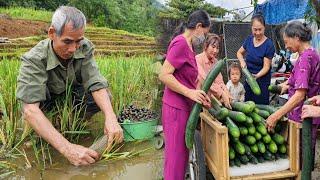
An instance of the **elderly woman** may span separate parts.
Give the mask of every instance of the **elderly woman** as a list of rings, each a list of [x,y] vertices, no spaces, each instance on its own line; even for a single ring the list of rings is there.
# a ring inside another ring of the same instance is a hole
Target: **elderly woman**
[[[310,44],[311,36],[311,30],[300,22],[296,21],[286,25],[284,31],[283,37],[285,44],[286,48],[293,52],[299,52],[299,57],[293,68],[292,73],[288,80],[285,83],[281,84],[282,88],[282,93],[288,90],[289,98],[288,102],[284,105],[278,110],[267,118],[266,123],[268,130],[272,130],[275,126],[277,122],[280,118],[288,113],[288,118],[292,120],[297,122],[301,122],[301,115],[303,103],[307,97],[308,98],[312,97],[318,94],[320,90],[320,61],[319,56],[314,48],[312,48]],[[312,129],[313,147],[314,149],[316,135],[318,124],[320,124],[320,118],[314,118],[313,123],[314,125]]]
[[[219,36],[215,34],[208,34],[206,39],[204,43],[204,49],[202,53],[196,56],[196,58],[198,69],[198,79],[197,84],[199,90],[201,86],[201,85],[211,69],[214,67],[217,62],[217,58],[220,48],[220,41],[221,41]],[[221,73],[219,73],[209,90],[208,95],[210,96],[214,96],[218,99],[227,107],[231,109],[230,101],[231,97],[223,80]]]
[[[255,95],[247,83],[244,84],[246,93],[245,94],[245,101],[253,101],[258,104],[269,104],[269,95],[268,86],[270,85],[271,77],[271,59],[273,58],[275,51],[272,40],[266,37],[264,33],[265,31],[265,22],[264,18],[261,14],[257,14],[252,17],[251,22],[252,34],[245,41],[237,53],[237,57],[239,60],[242,68],[247,67],[250,73],[252,73],[260,87],[261,91],[261,95]]]

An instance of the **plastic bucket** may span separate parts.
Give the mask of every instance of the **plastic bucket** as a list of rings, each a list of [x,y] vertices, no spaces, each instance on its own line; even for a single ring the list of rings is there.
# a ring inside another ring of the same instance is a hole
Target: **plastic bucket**
[[[157,124],[158,124],[158,119],[152,119],[150,120],[143,121],[137,122],[129,122],[121,123],[120,125],[122,126],[124,135],[124,140],[127,141],[142,140],[149,139],[153,137],[154,137]]]

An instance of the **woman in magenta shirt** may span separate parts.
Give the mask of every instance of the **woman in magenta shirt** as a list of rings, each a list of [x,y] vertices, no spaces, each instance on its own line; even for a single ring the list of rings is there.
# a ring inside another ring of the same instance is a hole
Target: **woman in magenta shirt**
[[[196,90],[196,82],[198,74],[197,65],[195,58],[194,46],[203,43],[206,33],[208,33],[210,25],[210,18],[206,11],[199,10],[192,13],[189,17],[187,22],[180,25],[168,47],[166,59],[162,67],[159,79],[165,84],[165,88],[163,97],[162,116],[162,122],[164,131],[165,147],[164,176],[164,180],[183,180],[184,178],[188,160],[188,150],[185,144],[185,131],[188,118],[194,102],[197,102],[204,105],[208,105],[210,100],[204,91],[200,90]]]

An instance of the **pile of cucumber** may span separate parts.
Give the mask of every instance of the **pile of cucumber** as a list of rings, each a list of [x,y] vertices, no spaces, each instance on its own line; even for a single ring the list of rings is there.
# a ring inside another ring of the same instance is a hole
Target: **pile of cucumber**
[[[279,159],[280,158],[287,158],[287,151],[285,139],[280,133],[282,129],[280,122],[276,126],[274,132],[268,132],[265,126],[265,119],[277,109],[268,105],[258,105],[251,101],[243,102],[236,102],[232,103],[232,110],[229,110],[224,107],[220,106],[220,103],[216,99],[212,99],[212,107],[209,111],[209,113],[221,122],[228,128],[229,136],[229,158],[230,166],[241,166],[241,164],[246,164],[250,163],[255,164]]]

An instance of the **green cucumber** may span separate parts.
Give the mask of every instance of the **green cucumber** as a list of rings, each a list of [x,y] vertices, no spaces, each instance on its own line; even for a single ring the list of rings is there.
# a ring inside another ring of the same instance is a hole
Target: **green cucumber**
[[[303,165],[302,163],[301,179],[303,180],[307,180],[311,179],[311,173],[313,168],[314,162],[314,157],[312,151],[312,118],[304,118],[302,124],[302,138],[301,136],[302,142],[302,159]],[[309,101],[305,101],[304,104],[306,105],[310,105],[310,103]]]
[[[245,152],[245,147],[244,146],[240,141],[236,141],[233,145],[235,151],[241,155],[245,154],[246,150]]]
[[[247,68],[243,68],[242,71],[246,78],[246,80],[252,91],[255,95],[259,95],[261,94],[261,90],[257,82],[250,72],[249,72]]]
[[[278,121],[276,124],[276,125],[274,129],[274,131],[278,133],[282,131],[283,126],[281,122]]]
[[[218,111],[222,108],[221,105],[221,104],[213,95],[211,98],[211,102],[212,108],[213,108]]]
[[[272,106],[268,105],[259,104],[255,104],[257,105],[255,106],[261,110],[263,110],[267,111],[271,114],[273,114],[276,110],[276,108]]]
[[[245,137],[245,141],[248,145],[252,145],[256,143],[256,139],[252,136],[250,135]]]
[[[250,146],[251,152],[254,153],[258,153],[259,152],[259,148],[258,148],[257,144],[253,144],[255,145]]]
[[[242,102],[233,102],[232,104],[231,102],[232,109],[238,111],[242,112],[246,114],[252,112],[253,109],[251,104],[249,104]]]
[[[264,124],[262,123],[258,123],[258,125],[256,127],[257,132],[258,132],[263,136],[267,135],[267,133],[268,133],[266,128]]]
[[[277,94],[281,94],[282,88],[281,86],[277,85],[270,85],[269,84],[268,89],[271,93]]]
[[[260,140],[262,137],[262,135],[258,132],[256,131],[254,134],[254,138],[255,136],[256,140]]]
[[[249,158],[245,155],[240,155],[239,158],[242,164],[246,164],[244,165],[248,164],[249,160]]]
[[[263,155],[264,159],[267,160],[272,160],[272,155],[267,149],[266,151]]]
[[[283,154],[285,154],[287,151],[286,145],[285,144],[281,144],[279,147],[279,152]]]
[[[271,140],[271,141],[268,145],[268,149],[271,153],[275,154],[278,150],[277,146],[275,142]]]
[[[214,109],[216,108],[211,108],[208,110],[210,114],[216,118],[216,119],[220,121],[224,121],[225,117],[227,117],[229,112],[229,110],[228,109],[223,107],[224,108],[220,108],[219,110]]]
[[[269,144],[271,142],[271,138],[269,134],[266,135],[262,137],[263,141],[265,144]]]
[[[231,160],[235,158],[235,152],[233,148],[231,147],[229,147],[229,159],[231,159]]]
[[[259,163],[258,159],[253,155],[251,154],[247,157],[249,158],[249,162],[253,164],[258,164]]]
[[[267,119],[270,115],[271,114],[267,111],[264,110],[260,110],[256,113],[263,118]]]
[[[240,162],[239,158],[235,158],[234,161],[236,166],[239,167],[241,166],[241,160]]]
[[[250,105],[252,109],[253,111],[255,107],[255,102],[253,101],[246,101],[245,103]]]
[[[285,141],[284,137],[277,133],[275,133],[274,135],[273,133],[272,139],[276,144],[280,145],[284,143]]]
[[[193,148],[194,140],[194,135],[197,124],[198,124],[199,116],[200,113],[202,108],[201,104],[197,103],[193,106],[193,107],[189,116],[186,128],[185,138],[185,142],[188,149],[192,149]],[[207,93],[213,82],[221,71],[226,63],[226,58],[225,58],[222,60],[218,61],[208,74],[203,84],[201,89],[206,93]]]
[[[245,151],[246,156],[247,155],[250,155],[251,154],[251,150],[249,146],[245,144],[243,144],[245,148],[246,153]]]
[[[256,131],[256,129],[254,125],[252,125],[248,127],[248,134],[250,135],[254,135]]]
[[[287,157],[287,154],[282,154],[281,152],[280,157],[280,158],[285,159],[287,159],[288,155]]]
[[[239,138],[240,136],[240,131],[237,125],[228,117],[226,117],[226,121],[225,122],[228,129],[229,134],[233,137],[235,138]]]
[[[253,119],[251,117],[247,116],[247,119],[245,123],[246,126],[249,126],[253,124]]]
[[[239,127],[240,133],[243,137],[244,136],[248,134],[248,129],[245,127],[241,126]]]
[[[232,120],[242,123],[242,122],[246,122],[247,117],[246,116],[244,113],[235,111],[229,111],[229,115],[228,115]]]
[[[255,112],[251,112],[249,115],[253,120],[254,123],[259,123],[263,121],[263,118],[256,113]]]
[[[261,142],[259,141],[257,144],[259,152],[263,154],[264,152],[265,154],[266,149],[265,145]]]

